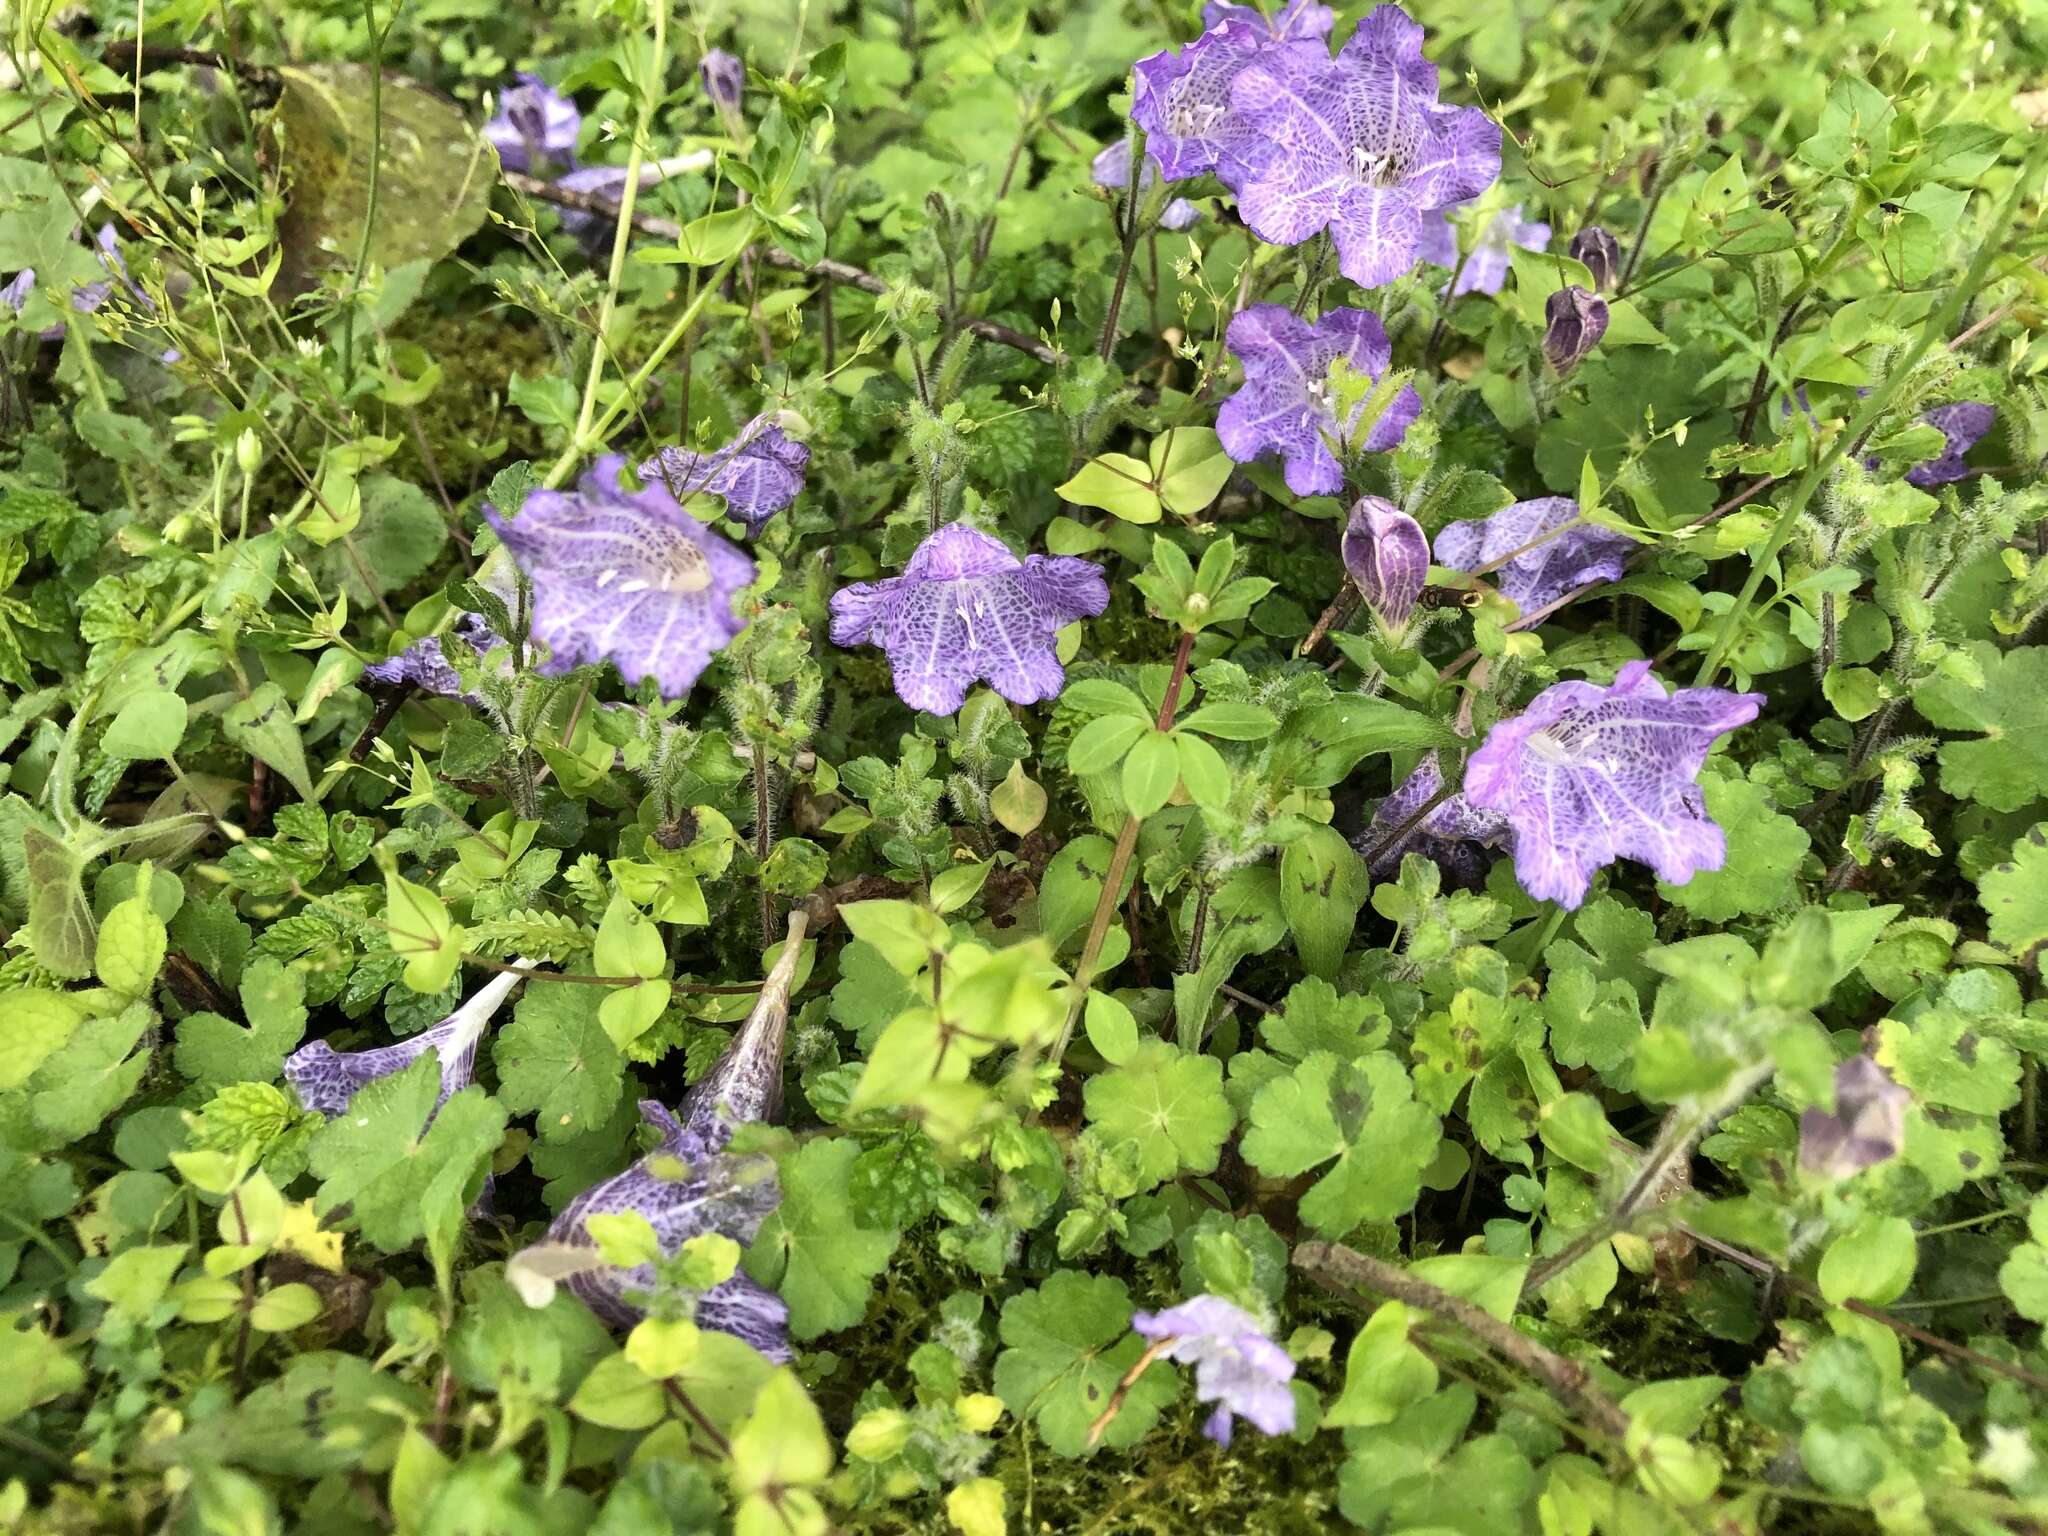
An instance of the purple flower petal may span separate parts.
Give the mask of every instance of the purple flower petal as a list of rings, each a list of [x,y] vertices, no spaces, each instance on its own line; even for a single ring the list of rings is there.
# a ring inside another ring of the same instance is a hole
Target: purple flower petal
[[[305,1107],[333,1117],[344,1112],[354,1094],[371,1082],[406,1069],[431,1047],[438,1057],[441,1082],[436,1107],[473,1081],[477,1045],[498,1008],[523,976],[509,971],[495,976],[449,1016],[427,1030],[394,1045],[356,1052],[338,1053],[323,1039],[309,1043],[286,1058],[282,1073]]]
[[[1105,147],[1094,156],[1091,165],[1091,179],[1096,185],[1113,189],[1124,188],[1129,178],[1130,142],[1124,138]],[[1172,232],[1184,231],[1200,221],[1203,215],[1199,206],[1185,198],[1172,198],[1161,211],[1158,222],[1160,228]],[[1155,161],[1148,155],[1144,160],[1141,175],[1141,191],[1148,191],[1156,184],[1159,173]]]
[[[1213,29],[1228,21],[1237,21],[1259,28],[1275,41],[1326,39],[1335,27],[1335,11],[1316,0],[1291,0],[1269,21],[1255,5],[1233,3],[1229,0],[1210,0],[1203,8],[1202,18],[1205,29]]]
[[[704,88],[716,108],[723,113],[735,112],[741,107],[746,80],[746,69],[742,61],[728,51],[714,48],[705,54],[700,64],[700,78]]]
[[[1020,562],[998,539],[958,522],[925,538],[900,576],[845,587],[832,597],[832,640],[841,646],[874,643],[889,655],[896,693],[909,707],[943,715],[958,710],[971,683],[985,679],[1003,698],[1026,705],[1058,695],[1065,675],[1055,655],[1056,632],[1067,623],[1101,613],[1108,604],[1108,587],[1098,566],[1075,558],[1034,555]]]
[[[1426,581],[1430,559],[1430,545],[1418,522],[1386,499],[1367,495],[1352,506],[1341,546],[1346,571],[1372,613],[1386,629],[1396,636],[1405,629]]]
[[[501,165],[510,172],[534,174],[572,165],[581,126],[581,114],[573,100],[557,92],[534,73],[520,72],[516,83],[501,95],[498,113],[485,125],[484,134],[498,152]]]
[[[1583,521],[1549,537],[1544,536],[1578,517],[1578,505],[1572,498],[1548,497],[1519,502],[1479,520],[1463,520],[1447,524],[1432,540],[1437,564],[1469,572],[1505,558],[1507,562],[1492,577],[1501,592],[1515,602],[1524,616],[1514,627],[1563,596],[1595,582],[1621,580],[1635,544],[1625,536]]]
[[[802,490],[810,456],[810,448],[787,437],[769,413],[752,418],[728,444],[708,455],[672,446],[640,467],[643,480],[662,482],[678,500],[704,491],[724,498],[728,512],[755,533],[776,513],[788,507]]]
[[[1800,1119],[1799,1164],[1802,1172],[1821,1179],[1839,1180],[1895,1157],[1902,1147],[1905,1114],[1913,1096],[1868,1055],[1858,1055],[1838,1064],[1834,1079],[1835,1108],[1832,1113],[1816,1107],[1805,1110]]]
[[[613,662],[630,685],[652,676],[668,699],[685,695],[714,655],[745,626],[732,612],[732,596],[754,579],[755,566],[738,548],[688,515],[658,478],[636,492],[623,487],[624,460],[609,454],[584,475],[576,492],[535,491],[514,521],[486,508],[486,518],[534,585],[533,633],[551,652],[538,670],[553,676],[583,664]]]
[[[1568,250],[1569,255],[1586,266],[1597,292],[1614,292],[1618,284],[1621,257],[1618,242],[1610,232],[1599,226],[1586,226],[1574,235]]]
[[[443,641],[450,638],[465,643],[480,657],[502,642],[477,615],[465,613],[458,618],[448,636],[429,636],[413,643],[395,657],[366,665],[362,675],[364,682],[383,687],[411,687],[427,694],[479,702],[464,690],[459,674],[447,658]]]
[[[1269,1436],[1292,1432],[1296,1423],[1296,1405],[1288,1383],[1296,1373],[1293,1360],[1267,1336],[1264,1326],[1247,1311],[1220,1297],[1203,1295],[1156,1314],[1140,1312],[1131,1320],[1134,1331],[1156,1341],[1170,1341],[1162,1354],[1180,1363],[1195,1365],[1197,1400],[1219,1404],[1203,1431],[1220,1444],[1229,1444],[1233,1418],[1240,1415]]]
[[[1756,717],[1763,695],[1697,687],[1667,695],[1644,660],[1623,665],[1611,687],[1569,681],[1546,688],[1521,715],[1498,722],[1468,761],[1463,793],[1474,807],[1506,816],[1513,829],[1516,875],[1529,895],[1574,908],[1584,900],[1593,872],[1623,857],[1649,864],[1666,883],[1683,884],[1696,872],[1721,869],[1726,857],[1726,837],[1706,812],[1696,777],[1715,739]]]
[[[1484,885],[1490,850],[1511,849],[1514,835],[1506,817],[1497,812],[1478,809],[1460,792],[1449,797],[1428,813],[1412,831],[1381,848],[1374,856],[1369,871],[1378,879],[1395,873],[1404,855],[1415,851],[1439,866],[1454,888],[1477,889]],[[1414,770],[1377,808],[1367,829],[1353,841],[1361,855],[1376,849],[1382,840],[1407,822],[1444,787],[1438,755],[1432,750],[1419,760]]]
[[[1968,454],[1996,423],[1996,411],[1991,405],[1974,402],[1956,402],[1931,409],[1921,416],[1921,421],[1942,431],[1946,440],[1941,454],[1910,469],[1905,478],[1912,485],[1925,489],[1965,479],[1970,473],[1966,460]]]
[[[1263,137],[1233,106],[1233,81],[1254,60],[1290,61],[1300,69],[1328,60],[1321,42],[1277,42],[1261,26],[1230,18],[1206,31],[1178,55],[1165,51],[1136,62],[1131,120],[1147,133],[1147,152],[1169,180],[1179,181],[1215,171],[1228,177],[1245,171],[1266,158],[1271,149]]]
[[[18,315],[24,309],[35,287],[36,275],[34,268],[25,268],[16,274],[0,291],[0,303],[5,303]]]
[[[1610,316],[1607,301],[1582,287],[1569,285],[1548,296],[1545,306],[1546,328],[1541,345],[1546,359],[1561,378],[1569,375],[1599,343],[1608,327]]]
[[[1420,250],[1423,261],[1459,271],[1455,282],[1448,291],[1451,297],[1476,292],[1490,295],[1499,293],[1511,269],[1511,253],[1513,246],[1534,251],[1548,250],[1552,232],[1547,222],[1522,219],[1519,203],[1494,215],[1480,232],[1472,250],[1459,270],[1457,233],[1446,216],[1448,210],[1437,210],[1427,215]]]

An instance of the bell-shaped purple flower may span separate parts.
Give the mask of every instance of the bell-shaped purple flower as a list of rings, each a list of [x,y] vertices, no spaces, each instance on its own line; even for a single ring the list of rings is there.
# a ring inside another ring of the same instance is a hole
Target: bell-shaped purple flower
[[[1232,83],[1247,66],[1262,58],[1286,58],[1303,71],[1328,62],[1327,48],[1319,41],[1276,41],[1262,24],[1229,17],[1208,29],[1177,55],[1166,50],[1136,62],[1131,120],[1147,134],[1147,151],[1168,179],[1176,182],[1215,171],[1229,181],[1269,155],[1271,147],[1233,105]]]
[[[1290,0],[1269,20],[1255,5],[1234,3],[1229,0],[1210,0],[1203,8],[1202,18],[1205,29],[1213,29],[1228,21],[1238,21],[1260,28],[1274,41],[1315,40],[1327,39],[1335,26],[1335,11],[1318,0]]]
[[[1696,776],[1716,739],[1756,717],[1764,695],[1698,687],[1667,695],[1645,660],[1624,664],[1611,687],[1568,681],[1545,688],[1522,714],[1497,722],[1468,762],[1462,792],[1474,807],[1506,816],[1513,830],[1516,875],[1529,895],[1575,909],[1584,899],[1594,872],[1622,857],[1649,864],[1666,883],[1684,884],[1694,873],[1721,869],[1726,857],[1726,836],[1707,814]]]
[[[332,1117],[342,1113],[355,1093],[372,1082],[406,1069],[430,1048],[437,1054],[441,1081],[436,1108],[473,1081],[477,1046],[493,1017],[532,962],[520,960],[516,970],[497,974],[445,1020],[395,1045],[339,1054],[324,1040],[315,1040],[291,1054],[283,1064],[283,1075],[306,1108]]]
[[[706,93],[721,114],[736,114],[741,107],[746,81],[746,67],[739,58],[726,50],[714,48],[706,53],[700,63],[700,79]]]
[[[1835,1107],[1832,1113],[1815,1106],[1802,1112],[1799,1130],[1799,1165],[1802,1172],[1822,1180],[1837,1181],[1895,1157],[1902,1147],[1905,1117],[1913,1096],[1869,1056],[1860,1054],[1838,1064],[1834,1078]]]
[[[772,516],[791,505],[803,488],[810,455],[810,448],[787,437],[771,413],[761,413],[745,424],[731,442],[709,454],[671,446],[640,467],[641,479],[664,484],[679,500],[700,492],[723,497],[728,513],[746,525],[750,534],[758,532]]]
[[[1599,226],[1586,226],[1573,235],[1567,253],[1586,267],[1598,292],[1609,293],[1617,289],[1621,258],[1618,242],[1610,232]]]
[[[1505,561],[1491,577],[1501,592],[1517,604],[1523,616],[1512,628],[1529,623],[1530,617],[1569,593],[1595,583],[1620,580],[1625,573],[1627,558],[1636,546],[1625,536],[1578,519],[1578,505],[1572,498],[1546,497],[1515,503],[1483,519],[1456,521],[1442,528],[1433,539],[1436,563],[1452,570],[1473,571]]]
[[[1095,154],[1091,164],[1091,178],[1096,185],[1112,189],[1121,189],[1128,183],[1131,152],[1129,139],[1121,139]],[[1196,204],[1184,198],[1175,197],[1168,201],[1159,216],[1158,227],[1171,232],[1184,231],[1200,221],[1203,212]],[[1155,163],[1149,155],[1143,161],[1140,192],[1148,192],[1156,185],[1159,173]]]
[[[1956,402],[1934,408],[1924,413],[1919,420],[1942,431],[1946,440],[1941,454],[1912,468],[1905,477],[1909,484],[1925,489],[1962,480],[1970,475],[1966,456],[1996,423],[1996,411],[1991,405],[1974,402]]]
[[[584,474],[575,493],[541,490],[530,494],[516,520],[486,508],[486,519],[533,584],[533,635],[550,649],[538,670],[552,676],[586,663],[613,662],[630,685],[652,676],[668,699],[685,695],[716,653],[745,626],[732,612],[733,595],[754,580],[755,567],[742,551],[686,513],[658,477],[636,491],[624,487],[624,459],[608,454]]]
[[[1445,787],[1438,755],[1433,750],[1424,754],[1410,775],[1380,803],[1365,831],[1352,844],[1362,855],[1372,854],[1369,871],[1376,879],[1393,875],[1406,853],[1417,852],[1439,867],[1452,888],[1477,889],[1483,886],[1490,863],[1489,851],[1512,848],[1513,833],[1506,816],[1474,806],[1462,792],[1452,794],[1428,812],[1413,829],[1380,846],[1421,811]]]
[[[1368,496],[1360,498],[1351,508],[1340,547],[1347,574],[1371,612],[1391,638],[1403,635],[1427,580],[1430,557],[1429,541],[1416,520],[1382,497]]]
[[[498,113],[485,125],[484,134],[497,151],[501,165],[507,171],[537,175],[573,165],[582,119],[574,100],[557,92],[536,74],[521,71],[516,82],[501,95]]]
[[[444,642],[465,643],[479,658],[503,642],[478,615],[463,613],[446,636],[430,635],[413,643],[394,657],[365,665],[362,681],[382,688],[408,688],[428,694],[477,702],[465,691],[456,669],[447,658]]]
[[[1233,1302],[1205,1294],[1158,1313],[1137,1313],[1131,1323],[1135,1332],[1154,1341],[1166,1358],[1195,1366],[1197,1400],[1218,1405],[1204,1426],[1204,1434],[1218,1445],[1230,1445],[1235,1417],[1242,1416],[1267,1435],[1291,1433],[1296,1424],[1296,1404],[1289,1384],[1296,1366],[1284,1349],[1274,1343],[1259,1320]]]
[[[1499,293],[1510,271],[1514,246],[1538,252],[1548,249],[1552,231],[1546,222],[1523,219],[1521,205],[1517,204],[1494,214],[1483,227],[1463,265],[1459,265],[1457,232],[1447,217],[1448,209],[1424,214],[1419,254],[1423,261],[1457,271],[1446,296],[1453,297],[1474,292],[1490,295]]]
[[[1548,296],[1545,307],[1546,327],[1541,345],[1546,359],[1560,378],[1568,376],[1600,342],[1609,324],[1609,307],[1604,299],[1576,285],[1569,285]]]
[[[1422,249],[1424,215],[1477,196],[1498,177],[1501,130],[1480,110],[1439,106],[1437,69],[1422,56],[1423,30],[1397,6],[1381,5],[1365,18],[1334,60],[1292,44],[1271,47],[1232,73],[1229,88],[1230,144],[1258,146],[1218,160],[1218,173],[1237,195],[1241,216],[1259,238],[1273,244],[1296,245],[1327,228],[1336,244],[1342,274],[1366,288],[1387,284],[1410,270]]]
[[[1228,346],[1244,365],[1244,385],[1221,406],[1216,430],[1231,459],[1248,463],[1269,452],[1282,455],[1285,482],[1296,495],[1334,495],[1344,488],[1344,470],[1336,452],[1385,451],[1397,445],[1421,410],[1421,400],[1412,388],[1403,388],[1357,443],[1363,400],[1355,403],[1342,422],[1338,418],[1333,365],[1341,360],[1351,372],[1378,381],[1391,367],[1391,348],[1379,316],[1357,308],[1334,308],[1310,324],[1279,304],[1257,304],[1234,315],[1227,331]]]
[[[946,716],[960,708],[970,684],[983,679],[1009,701],[1026,705],[1057,696],[1065,682],[1055,648],[1056,632],[1068,623],[1103,612],[1108,602],[1108,586],[1098,566],[1078,558],[1034,555],[1020,561],[999,539],[958,522],[927,536],[899,576],[845,586],[831,597],[831,640],[844,647],[872,642],[888,653],[896,694],[911,708]]]

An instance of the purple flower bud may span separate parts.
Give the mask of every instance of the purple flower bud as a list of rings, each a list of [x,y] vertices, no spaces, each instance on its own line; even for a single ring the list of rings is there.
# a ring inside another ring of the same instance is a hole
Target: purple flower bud
[[[1568,376],[1600,342],[1609,324],[1609,306],[1603,298],[1571,284],[1550,295],[1545,305],[1546,327],[1542,345],[1545,356],[1560,378]]]
[[[1342,555],[1348,574],[1379,623],[1395,637],[1405,630],[1427,578],[1431,550],[1426,535],[1414,519],[1383,498],[1366,495],[1353,504],[1342,540]]]
[[[700,65],[700,76],[705,90],[720,113],[736,112],[740,107],[746,81],[746,68],[738,57],[722,49],[712,49],[703,58]]]
[[[1839,1064],[1835,1074],[1835,1111],[1831,1114],[1817,1107],[1804,1110],[1800,1122],[1799,1165],[1803,1173],[1826,1180],[1839,1180],[1893,1158],[1901,1149],[1905,1114],[1912,1101],[1911,1094],[1868,1056],[1859,1055]]]
[[[34,268],[24,268],[0,290],[0,303],[5,303],[18,315],[24,308],[35,287],[36,275]]]
[[[1575,233],[1567,254],[1587,267],[1597,292],[1612,292],[1616,288],[1620,266],[1620,254],[1618,243],[1612,234],[1600,226],[1588,226]]]

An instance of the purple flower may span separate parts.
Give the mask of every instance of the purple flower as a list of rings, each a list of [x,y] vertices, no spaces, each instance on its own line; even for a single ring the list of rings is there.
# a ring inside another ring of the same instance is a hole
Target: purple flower
[[[1800,1121],[1799,1164],[1802,1172],[1826,1180],[1840,1180],[1895,1157],[1902,1146],[1905,1113],[1912,1103],[1912,1094],[1869,1057],[1860,1054],[1838,1064],[1834,1079],[1835,1108],[1832,1114],[1816,1106],[1803,1111]]]
[[[732,612],[732,596],[754,579],[755,567],[742,551],[683,511],[667,488],[657,480],[634,492],[623,487],[624,459],[608,454],[584,474],[574,494],[543,489],[529,495],[516,521],[487,508],[484,516],[534,586],[533,633],[551,652],[537,670],[553,676],[585,663],[613,662],[630,685],[652,676],[668,699],[685,695],[716,653],[745,626]]]
[[[1290,1433],[1296,1425],[1296,1405],[1288,1383],[1296,1373],[1293,1359],[1267,1336],[1264,1326],[1241,1307],[1213,1295],[1202,1295],[1160,1313],[1136,1313],[1131,1324],[1136,1332],[1166,1346],[1160,1353],[1180,1363],[1195,1365],[1197,1400],[1219,1405],[1204,1426],[1204,1434],[1220,1445],[1230,1445],[1235,1416],[1242,1416],[1267,1435]]]
[[[1261,240],[1291,246],[1329,228],[1344,275],[1365,288],[1389,283],[1413,267],[1421,248],[1424,214],[1478,196],[1500,172],[1501,129],[1477,109],[1439,106],[1437,69],[1422,57],[1423,30],[1395,5],[1381,5],[1365,18],[1334,61],[1296,45],[1274,45],[1233,72],[1230,83],[1230,144],[1259,143],[1260,151],[1218,160],[1219,173],[1238,195],[1241,216]]]
[[[732,441],[709,455],[677,447],[666,448],[639,469],[643,481],[663,483],[679,500],[697,493],[716,494],[724,499],[728,513],[746,524],[750,534],[755,533],[775,514],[788,507],[802,490],[810,449],[785,435],[772,414],[762,413],[746,423]]]
[[[1498,294],[1510,271],[1512,246],[1539,252],[1548,249],[1552,232],[1548,223],[1523,219],[1520,203],[1496,213],[1481,230],[1469,255],[1459,269],[1457,233],[1442,210],[1423,215],[1419,253],[1422,260],[1458,272],[1446,296],[1454,297],[1468,293]]]
[[[832,595],[831,639],[841,646],[874,643],[889,655],[897,694],[907,706],[945,716],[958,710],[971,683],[985,679],[1003,698],[1025,705],[1056,696],[1064,686],[1064,672],[1055,655],[1055,634],[1065,624],[1102,613],[1108,602],[1108,586],[1098,566],[1078,558],[1034,555],[1020,561],[1000,540],[962,523],[953,523],[925,538],[900,575],[873,583],[855,583]]]
[[[1599,226],[1587,226],[1574,234],[1567,253],[1587,268],[1597,292],[1612,292],[1617,287],[1621,258],[1617,241],[1609,231]]]
[[[1239,21],[1259,28],[1275,41],[1311,39],[1327,39],[1334,28],[1335,14],[1331,7],[1312,0],[1291,0],[1269,21],[1254,5],[1233,3],[1229,0],[1211,0],[1203,6],[1202,18],[1205,29],[1213,29],[1228,21]]]
[[[448,636],[430,635],[414,643],[392,658],[366,665],[362,676],[367,683],[386,688],[407,687],[428,694],[476,702],[464,689],[459,675],[447,658],[443,643],[448,637],[466,643],[479,658],[503,642],[478,615],[464,613],[457,619]]]
[[[1342,491],[1345,474],[1329,440],[1348,454],[1363,405],[1361,399],[1342,424],[1336,419],[1332,367],[1340,359],[1354,372],[1377,382],[1391,366],[1391,348],[1378,315],[1354,308],[1334,308],[1311,325],[1278,304],[1257,304],[1234,315],[1226,335],[1231,351],[1244,363],[1245,383],[1221,407],[1216,430],[1231,459],[1247,463],[1270,451],[1282,455],[1286,485],[1297,495],[1332,495]],[[1373,424],[1361,447],[1366,451],[1384,451],[1397,445],[1422,408],[1415,390],[1404,387]]]
[[[0,291],[0,302],[9,306],[17,315],[21,313],[34,289],[36,274],[34,268],[25,268],[16,274]]]
[[[1450,569],[1472,571],[1506,559],[1493,577],[1501,592],[1515,602],[1523,615],[1512,628],[1524,627],[1534,614],[1569,593],[1596,582],[1620,580],[1625,573],[1625,561],[1636,545],[1625,536],[1578,519],[1578,505],[1572,498],[1546,497],[1515,503],[1481,520],[1463,520],[1447,524],[1434,538],[1436,563]]]
[[[557,92],[534,73],[519,72],[516,83],[502,94],[497,115],[486,124],[484,134],[497,150],[502,168],[517,173],[539,174],[552,168],[572,166],[581,126],[581,113],[572,99]]]
[[[294,1052],[284,1063],[283,1075],[306,1108],[331,1116],[343,1113],[354,1094],[373,1081],[407,1069],[430,1047],[438,1058],[441,1082],[436,1108],[473,1081],[477,1045],[496,1011],[523,977],[515,972],[499,973],[445,1019],[430,1028],[393,1046],[339,1054],[324,1040],[316,1040]],[[519,961],[523,971],[531,962]]]
[[[700,79],[707,94],[721,114],[737,112],[741,105],[746,81],[746,69],[742,61],[730,52],[714,48],[705,54],[700,64]]]
[[[1119,190],[1126,185],[1129,178],[1130,140],[1121,139],[1098,152],[1091,163],[1091,178],[1096,185]],[[1171,232],[1179,232],[1191,227],[1202,218],[1201,208],[1189,200],[1175,197],[1166,204],[1158,219],[1158,227]],[[1158,168],[1148,154],[1141,170],[1141,192],[1149,192],[1158,180]]]
[[[1212,27],[1177,55],[1165,50],[1135,63],[1131,120],[1147,133],[1147,152],[1170,181],[1180,181],[1215,171],[1229,181],[1268,157],[1271,147],[1240,112],[1233,110],[1233,80],[1256,60],[1286,60],[1298,71],[1328,65],[1327,49],[1318,41],[1276,41],[1263,26],[1232,17]]]
[[[627,178],[627,166],[600,165],[577,168],[558,178],[556,184],[563,189],[592,196],[616,205],[622,198]],[[563,229],[587,245],[601,242],[609,238],[616,225],[616,217],[565,207],[558,209]],[[662,180],[664,169],[660,163],[643,163],[640,184],[643,189]]]
[[[1365,496],[1352,506],[1340,546],[1347,573],[1376,619],[1392,637],[1398,638],[1405,630],[1427,578],[1430,556],[1429,541],[1417,521],[1382,497]]]
[[[1483,886],[1490,861],[1486,850],[1509,849],[1513,844],[1513,833],[1507,818],[1495,811],[1478,809],[1459,791],[1436,806],[1410,831],[1377,851],[1369,869],[1377,879],[1395,873],[1405,853],[1419,853],[1443,870],[1453,888],[1477,889]],[[1361,854],[1370,852],[1413,817],[1443,789],[1443,778],[1437,752],[1425,753],[1409,776],[1378,806],[1367,828],[1353,843]]]
[[[1928,410],[1920,417],[1921,421],[1942,431],[1946,440],[1941,454],[1912,468],[1905,477],[1908,483],[1923,489],[1962,480],[1970,474],[1965,457],[1996,423],[1996,412],[1991,405],[1973,402],[1957,402]]]
[[[1469,759],[1462,791],[1474,807],[1503,814],[1513,828],[1516,875],[1529,895],[1574,909],[1584,900],[1593,872],[1625,856],[1647,864],[1667,883],[1682,884],[1696,872],[1718,870],[1726,860],[1726,836],[1707,815],[1696,777],[1714,740],[1756,717],[1764,695],[1698,687],[1667,695],[1644,660],[1624,664],[1611,687],[1568,681],[1544,689],[1521,715],[1498,722]]]
[[[1548,296],[1545,307],[1546,328],[1541,345],[1546,359],[1561,378],[1569,375],[1599,343],[1609,325],[1609,306],[1605,300],[1581,287],[1569,285]]]

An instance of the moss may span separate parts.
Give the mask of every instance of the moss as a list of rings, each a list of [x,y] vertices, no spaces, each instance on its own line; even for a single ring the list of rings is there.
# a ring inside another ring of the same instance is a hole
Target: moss
[[[390,472],[432,491],[437,479],[458,503],[502,462],[539,458],[544,450],[542,429],[507,401],[507,390],[514,376],[542,377],[556,370],[559,360],[543,329],[502,310],[449,314],[416,306],[393,333],[392,341],[416,344],[441,367],[443,376],[434,392],[411,410],[391,408],[380,431],[401,444],[386,466]],[[483,451],[495,437],[506,441],[503,453],[487,456]],[[432,464],[421,451],[421,438],[431,452]]]

